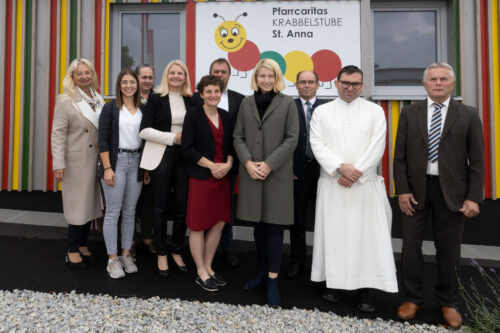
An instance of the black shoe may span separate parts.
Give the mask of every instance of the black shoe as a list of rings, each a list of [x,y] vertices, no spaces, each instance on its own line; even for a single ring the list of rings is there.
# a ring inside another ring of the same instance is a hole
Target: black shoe
[[[160,269],[158,265],[158,264],[157,260],[154,264],[155,269],[159,276],[166,278],[170,276],[170,271],[168,267],[166,270],[164,270]]]
[[[229,250],[223,250],[222,253],[222,255],[227,266],[234,267],[239,265],[240,263],[239,259]]]
[[[253,291],[265,286],[268,274],[266,270],[262,269],[258,273],[255,277],[244,285],[243,289],[246,291]]]
[[[227,285],[227,281],[220,275],[216,273],[214,273],[211,277],[219,287],[223,287],[223,286]]]
[[[83,259],[81,262],[71,262],[69,257],[67,253],[65,256],[65,261],[68,265],[70,267],[74,269],[81,270],[88,268]]]
[[[190,272],[188,267],[186,265],[180,266],[177,264],[175,260],[173,260],[174,263],[178,270],[183,273],[186,274],[188,274]],[[173,259],[173,257],[171,258]]]
[[[219,290],[219,288],[217,284],[213,278],[211,277],[203,281],[198,275],[195,280],[196,284],[197,284],[202,288],[207,291],[214,292]]]
[[[334,289],[329,288],[325,288],[325,290],[322,295],[322,298],[330,302],[335,303],[339,301],[339,296],[335,293]]]
[[[83,258],[84,261],[88,264],[92,264],[96,262],[97,260],[95,256],[96,255],[91,254],[90,256],[87,256],[80,253],[82,258]]]
[[[301,273],[302,269],[303,268],[299,265],[294,263],[290,265],[287,271],[287,276],[290,278],[295,278]]]
[[[358,296],[357,307],[360,311],[364,312],[371,313],[375,311],[375,301],[371,293],[368,289],[362,289],[358,292]]]
[[[278,308],[281,304],[279,288],[278,287],[278,278],[269,278],[268,276],[266,285],[267,297],[267,304],[271,307]]]

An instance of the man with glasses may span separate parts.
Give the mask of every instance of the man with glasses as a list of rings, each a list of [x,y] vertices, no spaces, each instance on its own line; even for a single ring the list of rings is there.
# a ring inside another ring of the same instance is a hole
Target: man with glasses
[[[335,289],[357,290],[357,306],[360,311],[371,312],[375,311],[375,303],[371,289],[377,289],[388,292],[397,292],[398,288],[390,232],[392,220],[392,213],[387,196],[383,178],[378,175],[377,168],[385,150],[386,124],[384,112],[380,106],[359,97],[363,87],[363,72],[355,66],[346,66],[340,70],[335,84],[339,97],[333,101],[319,106],[314,113],[310,125],[310,141],[313,153],[321,168],[317,196],[312,270],[310,279],[317,282],[326,281],[327,290],[323,296],[331,301],[339,300]]]
[[[295,99],[297,107],[299,119],[299,141],[296,149],[294,153],[294,160],[293,164],[294,174],[294,223],[290,229],[291,251],[290,258],[290,262],[287,273],[288,277],[293,278],[297,277],[303,269],[306,256],[306,220],[308,207],[312,207],[310,204],[314,205],[316,194],[316,190],[319,173],[319,167],[312,152],[309,141],[309,126],[312,115],[316,107],[327,102],[327,100],[316,98],[316,94],[319,87],[319,83],[317,73],[310,71],[302,71],[297,74],[296,87],[300,97]]]

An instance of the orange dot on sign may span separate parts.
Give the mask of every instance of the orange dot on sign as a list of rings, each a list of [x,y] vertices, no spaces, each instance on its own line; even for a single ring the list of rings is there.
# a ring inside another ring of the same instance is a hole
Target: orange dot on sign
[[[260,56],[260,52],[256,44],[248,40],[247,40],[245,44],[239,51],[228,53],[228,59],[231,66],[237,70],[242,71],[248,71],[254,68],[259,60]]]
[[[319,81],[323,82],[327,82],[332,80],[336,78],[339,72],[342,67],[342,63],[340,57],[334,52],[330,50],[323,49],[318,51],[311,56],[314,66],[314,70],[318,75]]]

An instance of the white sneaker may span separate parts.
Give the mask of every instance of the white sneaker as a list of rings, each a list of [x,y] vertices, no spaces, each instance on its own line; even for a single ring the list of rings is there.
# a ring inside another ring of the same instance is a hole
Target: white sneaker
[[[114,258],[109,261],[107,266],[107,270],[109,274],[110,278],[117,279],[125,277],[125,273],[123,269],[122,264],[119,258]]]
[[[130,255],[126,255],[124,256],[120,256],[119,258],[124,269],[126,273],[134,273],[138,272],[138,269],[134,262],[134,260]]]

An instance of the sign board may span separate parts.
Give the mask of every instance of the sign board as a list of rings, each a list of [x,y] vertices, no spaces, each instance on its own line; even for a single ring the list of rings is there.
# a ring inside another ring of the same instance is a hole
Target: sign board
[[[321,85],[317,96],[336,96],[337,92],[333,83],[341,67],[348,65],[360,66],[361,61],[360,48],[360,1],[325,1],[259,2],[196,2],[196,80],[207,74],[212,61],[220,57],[228,58],[232,73],[229,83],[229,88],[247,95],[252,94],[250,82],[254,67],[260,58],[271,58],[277,61],[284,74],[286,87],[284,93],[290,95],[298,95],[295,87],[296,75],[301,70],[313,70],[318,74]]]

